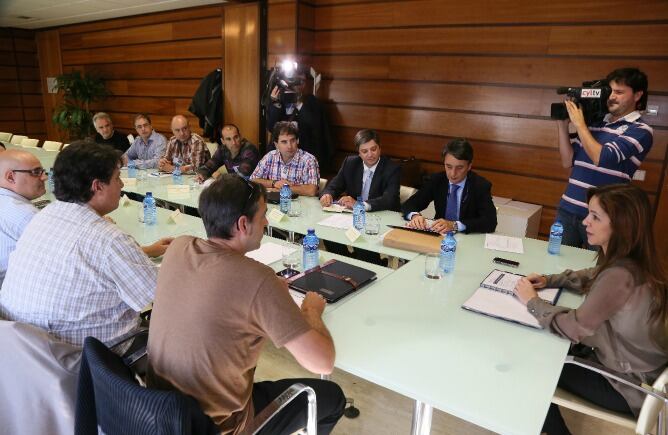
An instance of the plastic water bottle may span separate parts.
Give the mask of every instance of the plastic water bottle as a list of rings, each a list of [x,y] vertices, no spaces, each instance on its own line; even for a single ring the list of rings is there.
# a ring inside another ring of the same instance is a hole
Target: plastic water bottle
[[[145,197],[143,201],[144,217],[144,223],[147,225],[155,225],[157,220],[156,202],[152,195],[152,192],[147,192]]]
[[[172,174],[173,182],[175,184],[182,184],[182,176],[181,165],[181,161],[178,157],[174,157],[173,162],[173,166],[174,166]]]
[[[554,255],[559,255],[562,241],[563,233],[563,225],[559,221],[555,221],[550,229],[550,233],[548,245],[548,253]]]
[[[53,169],[50,169],[48,173],[48,175],[47,188],[49,193],[53,193],[55,189],[55,184],[53,176]]]
[[[290,209],[291,200],[292,194],[291,189],[288,184],[284,184],[281,188],[279,193],[280,197],[280,211],[285,214],[289,213]]]
[[[315,229],[309,228],[306,235],[303,240],[303,269],[306,270],[313,268],[319,265],[319,240],[315,233]]]
[[[450,273],[454,270],[457,244],[457,242],[452,232],[448,232],[446,236],[441,243],[439,264],[444,273]]]
[[[128,163],[128,177],[131,178],[136,178],[137,174],[137,169],[136,162],[133,160],[129,160]]]
[[[365,226],[365,218],[366,213],[363,200],[361,196],[359,196],[353,207],[353,224],[354,228],[361,232]]]

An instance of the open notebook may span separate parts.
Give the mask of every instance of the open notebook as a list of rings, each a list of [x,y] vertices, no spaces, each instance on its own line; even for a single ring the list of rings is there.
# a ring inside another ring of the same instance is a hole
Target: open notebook
[[[512,293],[516,281],[523,276],[497,270],[493,270],[473,294],[462,306],[464,309],[497,318],[539,329],[541,329],[540,325],[533,315],[528,311],[526,306],[519,301]],[[557,288],[545,288],[538,291],[538,296],[552,304],[556,303],[561,293],[561,289]],[[492,288],[486,287],[490,281],[493,282],[498,279],[497,285],[503,282],[504,286]]]

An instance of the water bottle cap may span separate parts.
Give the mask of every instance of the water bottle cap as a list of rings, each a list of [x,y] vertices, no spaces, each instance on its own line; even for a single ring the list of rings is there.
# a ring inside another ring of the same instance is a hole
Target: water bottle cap
[[[314,234],[315,232],[316,231],[312,228],[308,228],[307,232],[309,233],[307,234]]]
[[[146,194],[147,198],[148,196],[152,196],[152,192],[146,192]]]

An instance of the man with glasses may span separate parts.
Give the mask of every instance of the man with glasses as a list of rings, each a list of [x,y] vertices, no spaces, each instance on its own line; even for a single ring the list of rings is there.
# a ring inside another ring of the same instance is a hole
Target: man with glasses
[[[10,253],[14,251],[17,241],[32,218],[39,210],[32,205],[31,201],[45,194],[45,182],[47,176],[38,159],[28,152],[21,150],[10,150],[0,153],[0,210],[3,210],[0,214],[0,285],[1,287],[6,273]]]
[[[123,165],[127,165],[130,160],[134,161],[137,168],[142,169],[150,169],[157,168],[160,157],[164,154],[166,143],[166,138],[153,129],[149,115],[141,113],[135,116],[134,121],[134,125],[138,135],[131,146],[123,156]]]
[[[108,146],[88,141],[77,141],[61,151],[54,164],[55,201],[34,216],[23,232],[10,259],[0,294],[0,317],[30,324],[45,330],[58,339],[81,347],[86,336],[94,336],[109,346],[126,334],[137,330],[140,324],[139,311],[152,301],[156,285],[157,266],[148,258],[162,255],[172,239],[164,239],[143,248],[132,238],[104,216],[118,208],[123,183],[120,177],[121,153]],[[122,354],[128,347],[117,349]]]
[[[267,220],[266,189],[260,185],[231,174],[224,174],[200,194],[199,209],[207,235],[207,240],[189,236],[178,237],[166,252],[160,269],[149,335],[149,363],[147,381],[150,386],[162,389],[176,389],[195,398],[224,434],[245,432],[251,419],[292,384],[299,382],[312,387],[317,395],[318,434],[328,435],[343,413],[345,399],[340,388],[334,383],[312,378],[254,382],[254,372],[265,341],[269,339],[278,347],[285,347],[306,370],[322,374],[333,371],[335,351],[332,339],[321,318],[326,303],[322,297],[312,292],[306,295],[300,309],[291,298],[286,282],[277,276],[271,268],[244,255],[260,246]],[[289,404],[263,428],[260,434],[291,434],[304,427],[306,420],[306,400],[303,395]],[[184,292],[182,282],[188,282],[190,291]]]

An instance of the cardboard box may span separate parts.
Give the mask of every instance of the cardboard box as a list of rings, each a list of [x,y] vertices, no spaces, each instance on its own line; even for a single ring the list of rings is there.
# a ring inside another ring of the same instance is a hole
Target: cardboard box
[[[539,229],[542,210],[542,206],[534,204],[525,203],[517,201],[511,201],[497,207],[497,223],[496,233],[511,236],[537,238]]]

